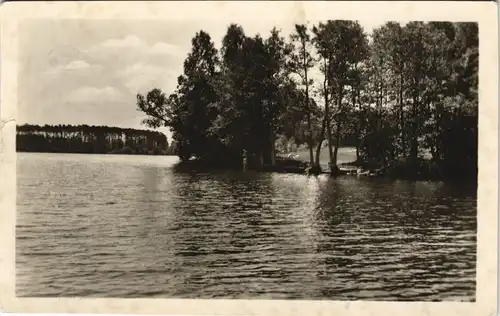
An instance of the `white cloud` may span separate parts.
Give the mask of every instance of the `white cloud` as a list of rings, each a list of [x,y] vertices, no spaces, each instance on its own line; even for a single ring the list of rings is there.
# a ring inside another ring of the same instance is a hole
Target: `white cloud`
[[[115,88],[108,86],[103,88],[87,87],[82,87],[72,91],[67,97],[67,101],[74,103],[100,103],[122,101],[123,97],[122,93]]]
[[[131,50],[144,56],[151,55],[162,55],[179,56],[187,53],[177,45],[174,45],[160,41],[150,44],[136,36],[129,35],[123,38],[119,38],[109,39],[90,49],[90,53],[98,53],[104,51],[120,53],[118,50],[126,49],[129,54]]]
[[[127,37],[119,39],[111,39],[107,40],[101,44],[103,47],[118,48],[129,48],[140,47],[144,45],[144,42],[136,36],[127,36]]]
[[[83,60],[74,60],[66,64],[54,66],[46,70],[46,74],[50,76],[56,76],[62,73],[62,72],[73,71],[79,71],[88,69],[92,67],[98,67],[100,66],[90,65],[87,61]]]
[[[184,53],[187,55],[187,52],[184,52],[179,46],[175,45],[173,45],[163,42],[156,42],[149,50],[151,54],[160,54],[158,55],[165,54],[174,55],[176,56],[181,55]]]
[[[163,72],[163,71],[160,67],[148,64],[139,63],[135,63],[135,64],[127,66],[122,70],[120,72],[121,75],[126,76],[134,76],[142,74],[154,75],[156,74],[157,75]]]
[[[173,70],[166,70],[166,68],[158,65],[147,64],[143,63],[136,63],[125,68],[117,74],[123,79],[124,84],[132,93],[143,92],[156,87],[161,89],[168,93],[172,92],[177,80],[177,73]]]
[[[75,60],[62,67],[62,69],[69,70],[77,70],[84,69],[90,67],[90,65],[87,61],[83,60]]]

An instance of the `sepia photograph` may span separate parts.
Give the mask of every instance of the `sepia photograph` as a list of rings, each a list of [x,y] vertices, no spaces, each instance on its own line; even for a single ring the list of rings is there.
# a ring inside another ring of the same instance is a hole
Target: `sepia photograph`
[[[311,14],[323,6],[284,2],[276,20],[269,11],[261,18],[244,16],[245,10],[263,10],[265,3],[230,5],[224,15],[224,3],[161,3],[155,19],[98,13],[98,4],[71,5],[69,16],[29,15],[15,23],[15,49],[2,57],[14,58],[15,89],[2,89],[2,116],[2,171],[9,161],[14,165],[12,188],[4,191],[2,212],[12,205],[12,253],[12,277],[11,290],[16,299],[153,299],[291,302],[443,302],[475,305],[479,298],[480,234],[479,205],[482,209],[484,234],[495,237],[482,247],[495,260],[488,266],[494,302],[487,305],[496,308],[497,166],[497,93],[497,47],[485,52],[492,66],[483,65],[482,39],[496,45],[498,38],[484,37],[480,14],[467,13],[467,3],[455,17],[427,19],[409,14],[362,15],[339,14],[340,4],[328,6],[337,14]],[[480,187],[486,172],[492,184],[489,202],[480,201]],[[212,8],[214,17],[199,18],[205,8]],[[481,93],[487,90],[490,97],[488,106]],[[480,153],[481,144],[495,155]],[[490,25],[496,25],[496,16],[489,14]],[[161,17],[168,9],[176,18]],[[191,11],[191,18],[180,17],[183,11]],[[480,76],[480,68],[493,72]],[[495,166],[479,165],[481,159]],[[478,84],[491,80],[485,89]],[[174,6],[185,7],[176,13]],[[486,144],[485,132],[491,133]]]

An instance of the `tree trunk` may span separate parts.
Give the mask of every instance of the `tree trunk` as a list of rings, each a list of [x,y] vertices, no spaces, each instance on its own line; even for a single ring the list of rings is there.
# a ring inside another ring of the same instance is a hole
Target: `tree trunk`
[[[358,162],[359,163],[361,159],[360,154],[360,142],[358,138],[356,141],[356,162]]]
[[[308,144],[310,165],[312,166],[314,163],[314,152],[312,140],[309,140]]]
[[[273,132],[271,132],[270,135],[270,147],[271,145],[270,152],[270,164],[271,166],[275,166],[276,164],[276,141],[275,136]]]
[[[361,122],[359,120],[355,122],[354,130],[355,128],[355,138],[356,156],[356,160],[358,163],[359,159],[359,142],[360,126]],[[356,98],[359,93],[359,84],[358,82],[356,88],[352,87],[352,106],[354,111],[356,111]],[[356,66],[356,71],[357,69],[357,64]],[[359,111],[361,110],[360,108]]]
[[[261,149],[258,153],[257,158],[257,166],[256,166],[258,171],[259,171],[263,170],[264,162],[264,154],[262,150]]]
[[[274,134],[273,132],[269,127],[267,135],[263,141],[263,161],[264,165],[274,166],[274,154],[275,156],[274,147],[275,143]]]
[[[244,171],[247,170],[248,166],[248,154],[246,150],[242,150],[241,156],[242,160],[242,168]]]
[[[320,159],[321,148],[323,141],[323,139],[321,138],[317,145],[316,150],[316,154],[314,166],[318,168],[320,167]]]
[[[435,143],[436,160],[440,161],[441,159],[441,151],[442,131],[442,112],[441,105],[436,105],[436,128],[435,126],[437,133]]]
[[[328,70],[328,65],[326,59],[323,59],[325,70],[323,86],[324,99],[325,103],[324,116],[322,124],[320,140],[317,146],[316,153],[316,158],[315,165],[316,167],[320,167],[320,154],[322,143],[325,137],[325,128],[329,129],[328,130],[328,135],[330,135],[329,130],[330,129],[329,124],[329,104],[328,95],[329,97],[328,90],[328,73],[327,68]]]
[[[411,135],[410,142],[411,140],[410,155],[410,164],[413,172],[414,171],[415,171],[416,164],[418,156],[418,150],[417,129],[417,118],[418,100],[418,96],[414,95],[413,100],[412,112],[411,129]]]
[[[331,121],[329,117],[329,112],[327,116],[328,117],[327,124],[327,137],[328,145],[329,157],[330,167],[331,169],[334,165],[333,143],[332,136],[331,125]]]
[[[328,149],[329,155],[330,167],[332,166],[333,156],[332,145],[332,140],[331,135],[332,137],[331,128],[331,121],[329,107],[329,95],[328,91],[329,87],[328,72],[326,72],[325,75],[324,84],[323,82],[324,94],[325,109],[326,127],[327,135]],[[326,67],[326,63],[325,65],[325,69],[329,69],[329,67]]]
[[[324,138],[325,131],[326,127],[327,118],[326,115],[323,119],[322,124],[320,135],[320,138],[316,148],[316,153],[315,162],[314,166],[318,168],[320,167],[320,157],[321,149]]]
[[[311,113],[309,95],[309,89],[308,74],[306,62],[304,59],[304,63],[305,83],[306,81],[305,87],[306,101],[307,121],[308,131],[309,133],[307,143],[308,141],[309,155],[311,167],[314,163],[313,142],[312,128],[311,119]]]
[[[406,154],[406,137],[405,128],[404,115],[403,94],[403,74],[401,71],[400,75],[399,86],[399,102],[400,118],[401,138],[401,149],[403,156]]]
[[[331,171],[332,173],[336,173],[338,170],[337,162],[338,152],[340,141],[338,136],[336,142],[333,155],[334,163],[331,164]],[[337,135],[339,135],[339,128],[337,128]]]
[[[333,155],[331,159],[331,165],[330,167],[332,172],[337,172],[338,170],[337,163],[338,151],[340,144],[340,139],[341,135],[340,134],[342,121],[341,120],[341,116],[337,114],[336,134],[335,147]],[[342,106],[343,91],[343,87],[341,84],[339,87],[337,105],[337,111],[341,114]]]
[[[258,151],[253,151],[247,152],[247,167],[249,170],[253,170],[257,171],[262,170],[263,164],[263,154],[262,150],[256,150]]]

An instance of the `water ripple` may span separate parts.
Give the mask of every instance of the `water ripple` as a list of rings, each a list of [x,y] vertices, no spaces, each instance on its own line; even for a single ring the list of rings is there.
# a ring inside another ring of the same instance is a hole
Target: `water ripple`
[[[395,181],[347,178],[333,179],[323,176],[316,178],[298,175],[225,172],[179,174],[171,167],[176,160],[170,157],[27,154],[18,155],[17,278],[17,294],[21,296],[156,297],[203,298],[241,298],[433,301],[474,301],[476,264],[476,188],[463,188],[441,183]]]

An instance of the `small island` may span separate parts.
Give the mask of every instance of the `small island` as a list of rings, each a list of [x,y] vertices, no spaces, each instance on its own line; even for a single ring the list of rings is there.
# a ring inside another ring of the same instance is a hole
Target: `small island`
[[[315,26],[295,25],[295,32],[285,39],[275,27],[267,34],[248,36],[238,24],[230,24],[218,50],[207,31],[198,31],[192,39],[192,48],[184,62],[184,73],[178,77],[178,86],[169,96],[156,87],[145,94],[137,94],[137,109],[147,116],[143,123],[150,128],[170,127],[176,145],[174,151],[184,163],[244,170],[294,172],[317,174],[324,172],[337,175],[354,170],[357,175],[385,176],[414,179],[477,179],[478,111],[478,29],[475,23],[428,22],[411,22],[403,25],[390,21],[367,35],[357,21],[338,21],[322,22]],[[280,155],[276,145],[283,140],[290,141],[300,146],[306,146],[309,156],[306,162]],[[356,160],[346,165],[338,164],[338,150],[346,139],[356,148]],[[321,150],[328,150],[327,167],[320,162]]]

